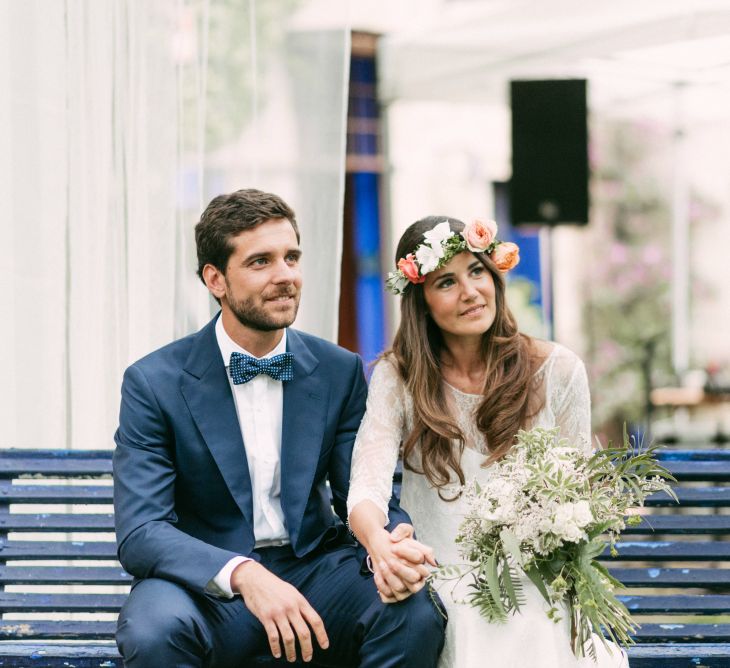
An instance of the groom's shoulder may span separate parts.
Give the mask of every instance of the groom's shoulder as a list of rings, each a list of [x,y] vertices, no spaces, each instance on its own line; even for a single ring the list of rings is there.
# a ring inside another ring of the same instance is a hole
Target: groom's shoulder
[[[169,343],[145,355],[131,364],[128,369],[134,368],[141,371],[147,376],[163,373],[172,373],[181,372],[195,343],[203,333],[204,329],[190,334]]]

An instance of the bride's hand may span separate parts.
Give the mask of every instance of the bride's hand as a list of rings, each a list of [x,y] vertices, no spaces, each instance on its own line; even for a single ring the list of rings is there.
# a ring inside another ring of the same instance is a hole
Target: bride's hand
[[[425,563],[435,563],[431,549],[412,539],[413,531],[411,526],[402,524],[391,534],[384,530],[370,540],[369,550],[376,586],[383,602],[390,603],[403,600],[421,589],[425,584],[429,571]]]
[[[409,524],[401,523],[390,534],[391,540],[394,544],[394,553],[401,558],[413,564],[429,564],[434,567],[438,566],[432,548],[414,539],[414,530],[413,526]]]

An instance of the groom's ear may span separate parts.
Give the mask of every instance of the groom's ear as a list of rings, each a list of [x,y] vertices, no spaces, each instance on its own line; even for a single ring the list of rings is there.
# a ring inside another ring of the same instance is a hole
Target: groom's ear
[[[225,274],[212,264],[206,264],[203,268],[202,273],[203,279],[210,292],[215,298],[219,300],[226,294]]]

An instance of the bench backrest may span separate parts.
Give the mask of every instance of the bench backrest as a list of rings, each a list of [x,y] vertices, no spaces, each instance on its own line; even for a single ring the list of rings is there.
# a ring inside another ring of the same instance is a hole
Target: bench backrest
[[[105,642],[60,652],[67,660],[71,651],[76,665],[80,665],[121,666],[113,641],[116,616],[125,598],[131,578],[116,561],[112,500],[111,451],[38,451],[0,450],[0,611],[0,639],[24,640],[28,647],[3,645],[0,656],[18,655],[20,663],[8,663],[7,658],[2,665],[27,665],[22,657],[36,653],[32,666],[44,658],[53,666],[53,649],[45,646],[40,651],[38,641],[92,640]],[[73,613],[105,613],[106,620],[83,620]]]
[[[627,586],[622,599],[641,626],[635,637],[639,644],[630,652],[632,668],[644,666],[730,666],[730,623],[716,623],[717,616],[730,613],[730,571],[727,567],[730,557],[730,452],[711,446],[682,449],[680,445],[660,449],[659,458],[678,480],[675,490],[679,498],[679,506],[665,494],[655,495],[649,499],[641,525],[627,528],[618,546],[618,557],[605,556],[609,570]],[[641,620],[650,616],[655,620],[647,624]]]

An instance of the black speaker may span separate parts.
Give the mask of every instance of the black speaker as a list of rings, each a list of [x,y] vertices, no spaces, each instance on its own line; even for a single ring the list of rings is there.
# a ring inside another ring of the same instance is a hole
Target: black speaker
[[[572,79],[565,80],[511,81],[510,86],[512,117],[512,176],[510,186],[510,204],[512,223],[517,224],[527,223],[552,225],[565,223],[582,224],[588,223],[588,177],[587,81]]]

